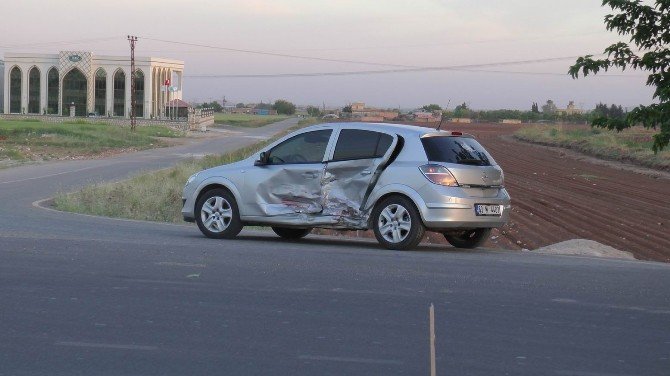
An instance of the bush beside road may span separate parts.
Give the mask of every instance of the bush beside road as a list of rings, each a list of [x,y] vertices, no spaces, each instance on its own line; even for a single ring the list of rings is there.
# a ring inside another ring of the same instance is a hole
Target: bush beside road
[[[268,140],[261,141],[248,146],[219,155],[210,155],[198,160],[193,159],[180,163],[174,167],[166,169],[139,175],[118,183],[107,183],[91,185],[71,194],[58,194],[54,200],[54,205],[58,210],[112,217],[175,223],[183,223],[181,212],[181,194],[184,185],[189,176],[201,170],[242,160],[287,133],[313,123],[309,118],[303,120],[295,126]]]

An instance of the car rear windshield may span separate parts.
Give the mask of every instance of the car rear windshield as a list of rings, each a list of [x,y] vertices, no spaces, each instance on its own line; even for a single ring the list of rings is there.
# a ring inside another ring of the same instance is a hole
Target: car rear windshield
[[[464,137],[433,136],[420,138],[429,161],[450,163],[483,166],[489,166],[494,163],[491,157],[481,145],[474,138]]]

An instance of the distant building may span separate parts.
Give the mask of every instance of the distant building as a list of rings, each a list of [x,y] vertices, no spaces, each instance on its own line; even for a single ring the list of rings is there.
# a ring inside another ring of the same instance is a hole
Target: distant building
[[[556,109],[556,114],[569,116],[570,115],[579,115],[583,114],[583,110],[576,108],[574,101],[569,101],[567,108],[563,109]]]
[[[365,110],[365,103],[361,102],[355,102],[351,104],[352,112],[354,111],[361,112]]]
[[[472,123],[472,119],[470,118],[452,118],[448,121],[455,123]]]
[[[500,120],[500,123],[505,124],[521,124],[522,122],[521,120],[517,119],[504,119]]]
[[[84,51],[61,51],[57,54],[41,54],[5,53],[5,66],[3,70],[3,109],[5,114],[45,114],[70,116],[70,105],[74,105],[75,115],[82,116],[93,113],[103,116],[129,117],[131,104],[131,82],[130,61],[127,56],[100,56]],[[151,57],[136,57],[135,90],[137,102],[135,112],[137,117],[149,119],[164,114],[168,101],[182,98],[183,76],[184,65],[182,61]]]
[[[236,114],[249,114],[254,109],[250,107],[235,107],[231,109],[231,113]]]
[[[169,118],[184,118],[188,117],[188,113],[191,106],[186,102],[180,99],[173,99],[167,103],[165,110],[165,116]]]
[[[432,112],[418,111],[413,113],[415,122],[437,122],[441,120],[441,115]]]
[[[256,108],[251,110],[251,113],[255,115],[277,115],[277,111],[273,109],[263,108]]]
[[[363,102],[355,102],[351,104],[352,113],[352,117],[357,118],[362,121],[373,122],[378,122],[394,120],[398,117],[399,113],[398,111],[378,109],[376,108],[367,108]]]

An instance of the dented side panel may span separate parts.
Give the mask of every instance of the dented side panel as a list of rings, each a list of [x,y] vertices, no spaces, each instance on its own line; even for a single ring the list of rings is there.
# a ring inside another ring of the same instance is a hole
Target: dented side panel
[[[384,156],[377,158],[335,161],[324,163],[256,166],[246,172],[243,195],[245,196],[245,218],[265,217],[267,222],[292,226],[320,226],[336,228],[366,228],[370,209],[364,210],[365,202],[394,151],[398,141],[397,135],[393,135],[393,141]],[[338,133],[330,142],[327,158],[332,156],[332,149]]]
[[[340,217],[340,224],[346,224],[353,228],[365,228],[369,214],[369,210],[365,210],[365,204],[380,176],[394,152],[398,144],[398,136],[393,134],[393,141],[383,156],[378,158],[337,161],[328,162],[324,172],[323,187],[323,200],[324,214]]]
[[[333,162],[329,162],[324,173],[322,191],[323,189],[323,200],[324,214],[345,217],[355,221],[363,217],[363,213],[360,208],[373,175],[377,164],[378,159],[362,159],[360,160],[354,160]]]
[[[321,182],[323,174],[324,163],[315,164],[300,164],[272,165],[251,168],[246,174],[244,194],[246,214],[253,216],[290,216],[294,214],[301,214],[314,215],[322,212],[321,199]]]

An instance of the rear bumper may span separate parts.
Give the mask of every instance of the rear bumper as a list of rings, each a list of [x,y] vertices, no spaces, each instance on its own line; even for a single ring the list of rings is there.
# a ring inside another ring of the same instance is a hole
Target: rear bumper
[[[426,202],[419,207],[420,213],[426,227],[431,230],[453,229],[486,228],[496,228],[505,225],[509,220],[510,213],[511,209],[510,198],[505,189],[499,189],[496,194],[488,197],[474,197],[467,195],[463,195],[460,197],[448,197],[442,196],[438,202]],[[501,205],[501,216],[484,216],[476,215],[475,210],[475,204]]]
[[[431,230],[467,228],[494,228],[504,226],[509,220],[509,213],[511,205],[502,205],[502,212],[501,216],[476,216],[474,205],[470,208],[428,208],[421,213],[426,227]]]

